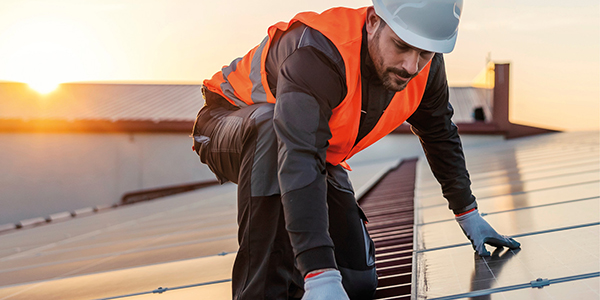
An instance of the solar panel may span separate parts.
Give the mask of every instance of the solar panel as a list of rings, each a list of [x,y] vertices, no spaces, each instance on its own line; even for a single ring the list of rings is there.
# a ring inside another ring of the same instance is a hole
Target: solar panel
[[[84,299],[107,297],[154,290],[161,286],[178,286],[230,279],[232,262],[237,250],[235,198],[236,190],[234,185],[229,184],[170,197],[166,199],[131,205],[81,218],[75,218],[68,221],[18,231],[0,236],[0,287],[0,299],[14,294],[10,299]],[[230,253],[223,256],[218,253]]]
[[[534,235],[523,236],[517,239],[523,246],[521,250],[502,250],[489,258],[482,258],[475,254],[470,245],[417,253],[417,260],[423,261],[427,280],[427,298],[433,298],[470,292],[476,290],[515,285],[529,282],[538,278],[555,278],[590,273],[600,270],[600,262],[598,258],[598,225],[568,230]],[[590,241],[584,246],[588,249],[580,249],[585,245],[579,245],[580,241]],[[488,246],[490,252],[496,248]]]
[[[598,132],[583,133],[563,133],[514,140],[465,150],[473,183],[473,190],[478,199],[479,208],[483,216],[498,232],[515,237],[523,246],[517,250],[497,249],[490,258],[482,258],[476,255],[448,209],[426,165],[420,162],[416,196],[416,284],[412,291],[416,299],[458,299],[462,298],[485,299],[598,299],[600,268],[600,190]],[[492,252],[496,247],[486,246]]]
[[[117,269],[110,271],[77,276],[67,276],[50,280],[19,285],[0,289],[0,299],[42,299],[86,299],[119,298],[134,299],[157,296],[152,293],[160,287],[167,288],[165,295],[172,297],[178,294],[177,288],[194,285],[193,290],[198,299],[224,299],[231,298],[230,283],[231,267],[236,254],[218,255],[206,257],[131,268]],[[219,298],[202,297],[216,294],[223,295]],[[183,298],[170,298],[174,299],[185,299]]]

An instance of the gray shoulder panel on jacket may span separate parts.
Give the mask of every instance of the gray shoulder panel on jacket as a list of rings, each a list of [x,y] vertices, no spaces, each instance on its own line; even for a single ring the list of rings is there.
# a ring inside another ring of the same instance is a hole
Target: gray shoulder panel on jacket
[[[328,57],[338,67],[341,74],[345,74],[345,68],[343,60],[341,55],[333,43],[326,37],[320,32],[310,27],[306,27],[298,43],[298,48],[310,46],[320,51]]]

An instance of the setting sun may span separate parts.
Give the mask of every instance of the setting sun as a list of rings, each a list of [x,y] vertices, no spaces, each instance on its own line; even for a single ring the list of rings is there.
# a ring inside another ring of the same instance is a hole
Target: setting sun
[[[88,78],[91,72],[96,72],[99,68],[98,64],[94,63],[100,55],[98,53],[99,47],[95,47],[91,35],[79,24],[67,18],[55,17],[35,17],[21,20],[4,32],[0,42],[0,49],[4,48],[5,54],[3,64],[4,71],[11,74],[11,80],[28,84],[31,88],[42,94],[52,92],[60,83],[84,80]]]
[[[48,82],[44,82],[42,81],[40,82],[27,82],[28,86],[41,94],[45,94],[49,93],[53,91],[58,87],[59,83]]]
[[[20,68],[19,77],[19,81],[26,83],[33,89],[43,94],[53,91],[59,84],[73,79],[73,68],[72,66],[75,56],[65,47],[52,41],[41,41],[23,45],[19,53],[19,59],[15,60],[15,64]]]

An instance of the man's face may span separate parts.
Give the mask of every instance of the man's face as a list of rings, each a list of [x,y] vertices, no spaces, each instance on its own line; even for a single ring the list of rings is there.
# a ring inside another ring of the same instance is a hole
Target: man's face
[[[403,41],[392,31],[390,27],[382,23],[382,26],[377,25],[376,29],[369,33],[368,42],[368,50],[375,67],[377,74],[381,80],[385,88],[392,91],[401,91],[407,86],[408,82],[418,74],[434,56],[434,53],[416,48],[409,45]]]

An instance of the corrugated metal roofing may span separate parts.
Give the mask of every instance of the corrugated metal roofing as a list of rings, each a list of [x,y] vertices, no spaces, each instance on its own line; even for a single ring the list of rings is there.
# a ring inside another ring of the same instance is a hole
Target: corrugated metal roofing
[[[398,167],[388,172],[370,191],[360,198],[359,202],[369,220],[367,227],[370,235],[374,242],[376,250],[376,266],[379,279],[375,299],[410,299],[411,287],[413,236],[413,223],[414,219],[413,208],[416,159],[403,160]]]
[[[123,120],[142,121],[193,121],[203,102],[200,85],[139,84],[61,84],[57,90],[46,95],[42,95],[29,88],[26,84],[18,83],[0,83],[0,119],[33,120],[43,119],[76,121],[77,120],[98,120],[119,121]],[[454,122],[473,122],[473,108],[483,106],[487,118],[491,118],[491,90],[459,87],[450,89],[450,100],[455,109]]]
[[[474,111],[477,107],[483,110],[485,117],[485,122],[489,122],[493,121],[493,100],[493,89],[469,87],[450,87],[449,91],[450,95],[450,102],[455,111],[453,119],[454,123],[471,123],[475,122]]]
[[[26,84],[14,83],[0,83],[0,119],[34,120],[39,119],[62,120],[105,120],[114,121],[121,120],[180,121],[189,121],[194,119],[203,102],[200,85],[135,84],[61,84],[57,90],[46,95],[42,95],[30,89]]]

